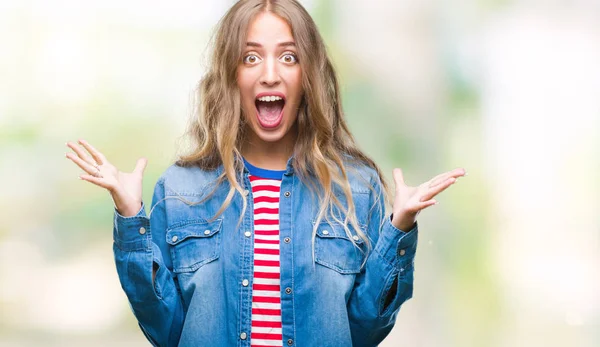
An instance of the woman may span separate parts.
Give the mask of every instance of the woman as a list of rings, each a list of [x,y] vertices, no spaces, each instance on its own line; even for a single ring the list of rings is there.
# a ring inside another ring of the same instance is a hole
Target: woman
[[[396,188],[392,215],[384,215],[386,185],[376,164],[357,148],[344,120],[336,76],[314,21],[296,0],[243,0],[236,3],[222,19],[217,30],[210,68],[200,85],[200,102],[188,134],[197,142],[193,151],[168,168],[156,183],[149,218],[142,201],[142,175],[147,161],[140,158],[133,173],[122,173],[86,141],[79,142],[91,155],[72,143],[67,144],[78,155],[66,155],[87,172],[80,178],[109,190],[115,202],[114,251],[120,281],[141,328],[148,339],[156,346],[377,346],[390,332],[401,304],[412,296],[413,266],[417,240],[416,216],[421,210],[436,203],[434,197],[465,174],[463,168],[444,173],[416,187],[405,186],[400,168],[393,171]]]

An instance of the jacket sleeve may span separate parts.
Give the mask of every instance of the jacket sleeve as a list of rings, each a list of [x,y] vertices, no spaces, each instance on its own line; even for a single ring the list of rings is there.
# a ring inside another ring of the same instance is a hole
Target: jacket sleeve
[[[114,241],[113,248],[117,271],[121,285],[126,294],[133,312],[143,333],[154,346],[177,346],[183,326],[184,310],[179,289],[171,270],[170,259],[165,238],[166,228],[166,212],[164,200],[164,181],[162,177],[156,184],[152,201],[153,210],[149,211],[151,216],[147,218],[144,203],[137,215],[130,217],[122,217],[115,208],[114,214],[113,235]],[[152,278],[153,268],[157,270],[154,282]]]
[[[391,216],[385,216],[385,205],[379,178],[373,185],[374,191],[371,195],[370,204],[372,208],[369,219],[367,233],[373,244],[365,265],[357,276],[348,304],[349,319],[352,334],[353,346],[369,347],[376,346],[387,336],[394,326],[397,314],[402,304],[412,297],[413,285],[414,259],[417,246],[418,227],[416,223],[411,230],[405,232],[393,226],[391,222]]]

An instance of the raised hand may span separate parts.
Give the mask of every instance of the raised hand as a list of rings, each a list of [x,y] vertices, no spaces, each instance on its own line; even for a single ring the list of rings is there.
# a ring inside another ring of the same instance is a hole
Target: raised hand
[[[438,204],[434,197],[456,182],[459,177],[466,175],[466,171],[462,168],[458,168],[438,175],[426,182],[416,187],[408,186],[404,181],[402,170],[398,168],[393,170],[393,175],[395,183],[395,197],[392,210],[393,210],[392,224],[399,229],[407,232],[412,228],[420,211],[430,206]]]
[[[71,148],[75,154],[71,152],[66,153],[66,158],[70,159],[82,169],[86,173],[79,176],[81,179],[108,190],[119,213],[126,217],[133,216],[140,210],[142,203],[142,186],[144,170],[147,164],[147,159],[143,158],[138,159],[134,170],[130,173],[122,172],[109,162],[104,155],[84,140],[78,140],[83,149],[75,143],[69,142],[66,143],[67,147]]]

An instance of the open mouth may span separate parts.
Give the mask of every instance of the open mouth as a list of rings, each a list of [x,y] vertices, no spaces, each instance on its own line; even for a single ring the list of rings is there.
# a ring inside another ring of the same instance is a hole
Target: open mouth
[[[260,125],[264,128],[275,128],[280,124],[283,117],[283,111],[285,104],[285,97],[281,94],[263,94],[256,97],[255,103],[257,111],[257,115]]]

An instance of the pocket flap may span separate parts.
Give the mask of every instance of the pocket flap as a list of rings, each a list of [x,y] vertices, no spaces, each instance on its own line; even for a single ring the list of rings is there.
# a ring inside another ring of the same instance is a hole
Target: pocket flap
[[[191,220],[177,223],[166,230],[166,242],[171,245],[176,245],[190,237],[199,238],[208,238],[213,236],[221,229],[222,219],[217,219],[211,222],[204,220]]]
[[[316,233],[317,236],[323,238],[341,238],[346,240],[351,241],[346,233],[344,226],[338,223],[332,223],[324,221],[319,224]],[[354,231],[354,229],[350,224],[348,226],[353,235],[352,237],[355,243],[359,244],[363,244],[363,239],[358,236]],[[316,223],[313,221],[313,225]]]

